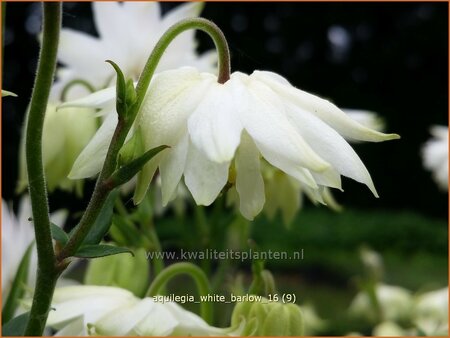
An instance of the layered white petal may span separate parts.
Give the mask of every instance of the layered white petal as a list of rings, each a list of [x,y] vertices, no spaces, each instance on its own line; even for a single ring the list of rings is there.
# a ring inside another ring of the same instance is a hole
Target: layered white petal
[[[110,73],[110,66],[105,63],[105,51],[100,40],[89,35],[70,29],[63,29],[61,32],[58,53],[59,60],[64,64],[75,70],[77,78],[88,79],[92,84],[94,81],[96,86],[104,82],[103,78],[107,77]],[[89,57],[86,57],[86,52],[89,51]],[[96,78],[92,77],[92,74],[96,74]]]
[[[325,100],[287,84],[284,79],[275,73],[264,71],[256,71],[250,76],[263,82],[270,86],[279,96],[299,107],[314,114],[342,135],[347,138],[364,141],[377,142],[399,138],[398,134],[385,134],[368,128],[358,123],[329,101]]]
[[[187,131],[178,144],[167,150],[165,155],[161,162],[160,167],[162,198],[162,204],[164,207],[175,197],[174,194],[181,179],[185,166],[188,151],[189,139]]]
[[[332,165],[333,169],[338,171],[342,175],[349,177],[361,183],[366,184],[376,197],[378,196],[369,173],[357,154],[342,136],[316,116],[296,106],[291,105],[287,105],[286,113],[289,118],[298,131],[312,147],[316,153],[326,160]],[[333,187],[340,188],[340,182],[336,181],[338,186],[329,183],[333,182],[318,181],[319,184]]]
[[[166,336],[171,335],[179,323],[168,308],[170,303],[166,304],[154,303],[155,306],[152,309],[147,318],[143,320],[134,327],[133,332],[132,330],[133,335],[146,336]]]
[[[265,154],[271,152],[271,157],[277,157],[277,162],[290,161],[297,164],[299,168],[302,167],[310,169],[314,171],[322,171],[329,167],[328,163],[319,157],[296,131],[286,118],[284,114],[284,105],[277,95],[266,86],[258,81],[252,81],[250,78],[243,74],[234,73],[231,82],[230,87],[237,102],[238,113],[245,128],[250,135],[254,140],[264,157],[270,161]]]
[[[109,114],[102,125],[89,143],[80,154],[76,160],[69,174],[69,178],[76,179],[91,177],[99,173],[103,165],[108,149],[110,143],[116,127],[118,119],[116,114]]]
[[[261,211],[264,205],[265,201],[264,182],[261,174],[260,165],[260,157],[258,149],[250,137],[247,133],[243,133],[240,146],[239,147],[236,154],[235,164],[236,168],[236,189],[239,195],[240,206],[240,210],[243,216],[252,221],[256,215]]]
[[[70,107],[94,108],[103,109],[114,106],[116,97],[116,87],[109,87],[104,89],[80,98],[60,104],[57,108],[58,110]]]
[[[203,205],[208,206],[215,200],[226,183],[228,178],[229,162],[220,163],[212,162],[198,149],[190,142],[188,153],[185,170],[184,173],[186,185],[190,191],[197,205]]]
[[[208,91],[204,93],[204,97],[192,114],[188,121],[188,128],[191,139],[197,148],[201,149],[210,160],[217,162],[229,162],[233,157],[237,147],[239,145],[241,132],[243,128],[241,123],[237,114],[237,108],[234,104],[234,98],[230,90],[229,86],[216,83],[212,83]]]

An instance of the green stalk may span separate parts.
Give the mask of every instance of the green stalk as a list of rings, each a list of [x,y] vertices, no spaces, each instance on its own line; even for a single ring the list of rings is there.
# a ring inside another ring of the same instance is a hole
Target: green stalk
[[[51,235],[46,186],[42,157],[42,134],[46,108],[57,62],[57,52],[61,22],[61,3],[43,3],[43,37],[34,89],[32,95],[26,131],[26,153],[29,189],[31,201],[37,251],[38,255],[38,265],[36,286],[29,318],[25,332],[26,336],[42,335],[44,330],[56,282],[60,272],[57,266]]]
[[[185,274],[191,277],[196,284],[200,296],[207,296],[211,291],[208,279],[202,269],[191,263],[183,262],[185,263],[177,263],[173,264],[161,271],[151,284],[146,294],[147,297],[152,297],[158,295],[159,293],[173,277],[181,274]],[[212,302],[202,301],[200,303],[201,309],[200,309],[202,318],[211,325],[213,317]]]
[[[117,156],[138,113],[157,66],[166,49],[175,38],[184,31],[191,29],[197,29],[206,32],[214,41],[219,57],[219,68],[218,83],[224,83],[230,78],[230,59],[228,46],[225,38],[222,32],[215,24],[208,20],[201,18],[191,18],[180,21],[169,28],[160,39],[151,53],[141,74],[136,89],[136,101],[127,115],[126,121],[119,116],[119,120],[107,153],[103,168],[96,183],[92,197],[76,231],[72,235],[67,243],[59,254],[58,259],[60,261],[75,254],[78,249],[89,232],[97,217],[103,204],[112,188],[106,182],[116,168]]]

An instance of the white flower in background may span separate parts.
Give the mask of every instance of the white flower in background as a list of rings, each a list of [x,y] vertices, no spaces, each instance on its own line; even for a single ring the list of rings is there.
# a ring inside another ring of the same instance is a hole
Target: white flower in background
[[[376,294],[382,315],[382,318],[387,321],[400,321],[410,317],[412,304],[412,296],[409,290],[397,286],[393,286],[382,284],[376,286]],[[376,320],[377,316],[376,310],[367,293],[360,291],[353,300],[348,311],[355,317],[368,319],[370,321]]]
[[[56,104],[49,104],[46,111],[43,130],[43,162],[46,175],[46,180],[48,188],[50,192],[58,188],[68,191],[76,190],[79,195],[82,191],[82,181],[77,181],[71,180],[67,177],[76,159],[84,148],[95,134],[97,130],[97,123],[96,118],[92,109],[77,108],[71,108],[56,110]],[[20,150],[19,162],[19,177],[17,191],[24,191],[28,185],[28,179],[26,167],[25,152],[25,145],[26,127],[23,128]]]
[[[126,76],[137,80],[150,54],[158,40],[169,27],[181,20],[199,16],[204,4],[197,2],[181,4],[162,16],[160,3],[150,1],[140,2],[128,2],[120,3],[112,2],[92,2],[94,23],[100,37],[93,36],[79,31],[66,28],[62,29],[58,54],[58,59],[65,67],[58,72],[59,81],[53,89],[53,96],[59,98],[62,89],[70,81],[76,79],[83,79],[99,90],[115,82],[115,72],[104,60],[111,59],[119,65]],[[166,51],[156,71],[161,71],[176,68],[182,66],[194,66],[206,71],[214,71],[217,59],[215,51],[207,52],[200,56],[196,52],[197,43],[195,39],[195,32],[191,30],[177,37]],[[71,97],[79,97],[85,93],[81,86],[70,91]]]
[[[315,191],[324,187],[341,188],[341,175],[349,177],[368,186],[374,195],[378,196],[369,173],[356,153],[344,138],[376,142],[400,138],[395,134],[384,134],[365,127],[350,118],[332,103],[295,88],[279,75],[270,72],[256,71],[250,75],[235,72],[225,84],[219,84],[215,75],[200,72],[192,67],[184,67],[179,69],[163,72],[153,78],[148,93],[137,118],[135,128],[141,128],[144,148],[149,149],[164,144],[172,147],[153,158],[139,174],[134,199],[138,204],[144,196],[158,166],[161,174],[163,205],[171,200],[183,175],[185,183],[198,205],[209,205],[214,201],[228,181],[230,163],[234,164],[236,175],[236,187],[240,201],[240,212],[250,220],[261,211],[265,201],[264,184],[260,168],[260,157]],[[109,114],[105,123],[77,160],[71,173],[71,178],[82,178],[92,176],[99,172],[104,158],[104,150],[111,139],[117,118],[116,114]],[[109,109],[115,102],[114,87],[66,104],[64,106],[86,106]]]
[[[17,216],[14,213],[8,206],[4,200],[2,200],[2,292],[2,302],[5,302],[20,263],[27,249],[34,239],[34,233],[33,224],[29,220],[32,215],[30,200],[28,196],[23,196],[20,201]],[[35,247],[31,254],[27,285],[30,289],[34,288],[37,264],[37,253]],[[61,226],[65,221],[66,217],[66,212],[61,210],[56,212],[51,215],[52,222]]]
[[[417,327],[428,335],[433,336],[439,335],[448,336],[448,287],[442,289],[424,293],[416,297],[414,301],[413,314],[413,320]]]
[[[395,336],[408,336],[411,334],[408,334],[406,330],[396,323],[391,321],[385,321],[375,326],[372,332],[372,335],[381,337],[382,336],[386,336],[390,337]]]
[[[448,164],[449,160],[448,155],[449,139],[448,134],[448,126],[439,126],[437,125],[430,128],[430,133],[432,134],[433,138],[428,141],[422,148],[423,164],[426,169],[431,171],[433,179],[442,190],[447,191],[448,189]]]
[[[141,299],[136,297],[130,292],[121,288],[101,286],[69,286],[69,287],[56,288],[52,303],[52,310],[48,316],[47,326],[57,330],[56,336],[75,336],[92,335],[115,336],[167,336],[171,335],[194,336],[226,335],[233,332],[229,329],[222,329],[210,326],[205,321],[195,314],[184,309],[175,302],[157,302],[151,297]]]

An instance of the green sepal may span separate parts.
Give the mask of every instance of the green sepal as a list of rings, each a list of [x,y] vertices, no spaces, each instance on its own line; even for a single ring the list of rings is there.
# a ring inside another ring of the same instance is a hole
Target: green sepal
[[[63,245],[65,245],[69,239],[68,234],[62,229],[57,225],[53,223],[51,223],[51,234],[53,239],[59,242]]]
[[[111,245],[100,244],[98,245],[82,245],[73,256],[80,258],[93,258],[102,257],[124,253],[128,253],[134,256],[134,253],[130,249],[126,248],[113,246]]]
[[[114,172],[108,179],[109,183],[114,187],[117,187],[127,182],[135,176],[142,168],[145,164],[160,152],[165,149],[170,147],[166,145],[163,145],[149,150],[139,157],[127,164],[121,167]]]
[[[12,319],[8,322],[7,323],[2,325],[2,336],[4,337],[11,336],[9,337],[16,336],[24,336],[25,329],[28,322],[29,314],[31,313],[27,312],[26,312]]]
[[[28,247],[19,265],[11,287],[10,291],[2,309],[2,323],[6,323],[10,321],[13,317],[18,305],[18,301],[22,298],[25,292],[25,286],[27,282],[30,262],[34,241]]]

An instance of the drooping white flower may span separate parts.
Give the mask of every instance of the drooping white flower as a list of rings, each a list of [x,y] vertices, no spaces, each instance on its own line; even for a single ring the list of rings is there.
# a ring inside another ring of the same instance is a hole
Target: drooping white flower
[[[439,126],[437,125],[430,128],[430,132],[433,137],[422,147],[423,164],[426,169],[431,171],[433,179],[442,190],[447,191],[448,189],[448,164],[449,160],[448,156],[449,138],[448,126]]]
[[[20,201],[17,216],[16,216],[11,208],[2,200],[2,288],[2,301],[5,302],[8,294],[17,272],[20,263],[27,249],[34,239],[34,233],[33,224],[29,220],[32,215],[30,200],[28,196],[23,196]],[[31,289],[34,287],[37,265],[37,253],[34,247],[31,255],[28,276],[27,286]],[[66,212],[61,210],[51,214],[51,220],[56,224],[60,225],[64,223],[66,218]]]
[[[58,330],[56,336],[73,336],[92,335],[115,336],[181,336],[199,336],[226,335],[233,332],[229,329],[221,329],[209,325],[197,315],[184,309],[175,302],[156,302],[151,296],[141,299],[136,297],[130,292],[121,288],[101,286],[82,286],[56,288],[52,303],[53,310],[49,314],[47,325],[52,328]]]
[[[58,71],[59,80],[52,90],[53,97],[59,98],[62,90],[67,83],[75,79],[83,79],[99,90],[113,83],[115,74],[112,68],[104,62],[108,59],[114,60],[121,68],[127,77],[137,79],[157,41],[168,28],[177,22],[184,19],[199,16],[204,4],[197,2],[181,4],[164,15],[161,12],[161,5],[157,2],[148,1],[142,2],[128,2],[120,3],[112,2],[92,2],[94,23],[100,37],[96,37],[82,32],[67,28],[62,29],[58,54],[58,59],[65,67]],[[178,36],[169,47],[158,67],[157,71],[167,70],[183,66],[194,66],[206,71],[214,71],[216,62],[216,51],[207,52],[200,56],[196,52],[197,43],[194,36],[195,32],[191,30]],[[72,98],[85,94],[84,90],[80,85],[69,92]]]
[[[82,181],[76,181],[68,179],[68,175],[76,159],[84,148],[95,134],[97,130],[97,121],[94,115],[94,111],[90,109],[70,107],[66,109],[56,110],[56,104],[50,103],[47,107],[44,121],[42,147],[44,168],[46,175],[46,182],[50,192],[58,188],[69,192],[75,190],[80,194],[82,190]],[[20,192],[26,189],[28,185],[28,180],[25,156],[25,145],[26,127],[23,127],[19,159],[19,177],[17,189]]]
[[[145,150],[164,144],[172,147],[153,158],[139,174],[134,198],[136,203],[142,199],[158,166],[161,175],[163,204],[169,203],[182,177],[197,204],[208,205],[214,201],[228,181],[230,163],[234,164],[236,175],[235,185],[239,196],[241,213],[248,219],[253,219],[261,210],[264,204],[264,184],[260,168],[260,156],[269,163],[317,192],[326,187],[341,189],[341,174],[367,185],[376,197],[377,195],[372,180],[362,161],[345,139],[377,142],[399,138],[397,134],[384,134],[368,128],[356,122],[330,102],[296,88],[278,74],[257,70],[250,75],[235,72],[225,84],[218,84],[216,76],[188,67],[164,72],[154,77],[134,127],[141,129]],[[91,176],[99,172],[104,157],[98,156],[93,160],[92,154],[97,154],[105,148],[111,139],[117,117],[110,113],[111,126],[101,129],[76,161],[71,173],[73,179]],[[111,88],[65,105],[105,108],[114,104],[114,89]]]

